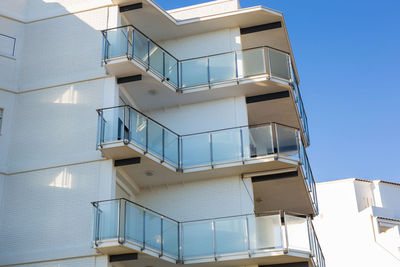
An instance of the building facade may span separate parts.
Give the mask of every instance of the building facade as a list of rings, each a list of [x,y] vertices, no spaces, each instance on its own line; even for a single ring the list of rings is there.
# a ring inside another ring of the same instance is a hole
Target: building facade
[[[299,78],[282,13],[261,6],[242,8],[236,0],[222,0],[166,11],[151,0],[86,0],[2,0],[0,7],[0,266],[172,266],[188,264],[195,266],[325,266],[324,258],[311,220],[319,213],[316,189],[306,150],[310,143],[307,119],[299,89]]]
[[[328,266],[358,266],[373,267],[380,266],[391,267],[400,266],[400,184],[376,180],[370,181],[359,179],[352,178],[316,184],[319,195],[320,214],[315,220],[315,224]]]

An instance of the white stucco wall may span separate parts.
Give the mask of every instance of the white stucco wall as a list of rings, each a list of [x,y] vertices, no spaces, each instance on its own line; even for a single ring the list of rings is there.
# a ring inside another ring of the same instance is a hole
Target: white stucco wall
[[[137,202],[156,211],[180,221],[194,220],[254,213],[254,207],[252,199],[253,195],[251,181],[248,179],[244,181],[239,177],[226,177],[224,178],[213,179],[181,184],[156,187],[149,189],[143,189],[136,197]]]
[[[199,103],[188,105],[184,105],[177,107],[147,112],[147,115],[174,131],[182,135],[187,134],[203,132],[239,126],[243,126],[248,124],[246,103],[245,101],[245,97],[234,97],[213,101]]]
[[[198,57],[221,53],[228,52],[241,49],[240,30],[239,28],[230,28],[191,36],[160,42],[159,45],[165,49],[177,58],[181,60],[185,59]]]
[[[100,77],[105,75],[104,69],[101,65],[102,49],[102,33],[99,31],[107,27],[107,16],[108,8],[103,8],[72,15],[64,16],[57,18],[38,22],[25,25],[25,41],[21,57],[24,61],[21,66],[20,73],[20,90],[23,91],[57,85]]]
[[[16,267],[53,267],[57,266],[58,267],[79,267],[83,266],[88,267],[111,267],[108,262],[108,256],[100,256],[84,257],[80,258],[72,259],[61,260],[45,262],[27,264],[17,265],[13,265]]]
[[[393,255],[389,247],[386,247],[375,240],[377,234],[374,223],[374,218],[372,215],[373,207],[359,210],[359,208],[364,206],[363,198],[372,196],[372,188],[373,183],[355,180],[354,178],[316,184],[319,199],[320,215],[314,219],[314,223],[318,238],[321,244],[322,250],[325,256],[327,267],[334,266],[341,266],[346,267],[357,266],[374,267],[379,266],[392,267],[399,266],[400,262],[400,255]],[[392,199],[393,206],[399,201]]]
[[[394,217],[400,219],[400,185],[388,184],[389,183],[379,182],[378,186],[379,188],[381,200],[380,202],[383,208],[391,210],[392,213]]]
[[[354,182],[355,192],[357,201],[358,211],[361,211],[368,207],[373,206],[375,205],[374,196],[372,190],[373,185],[369,182],[357,181]]]
[[[65,15],[71,13],[84,11],[90,9],[104,6],[113,4],[111,0],[87,0],[83,1],[79,0],[2,0],[0,3],[0,15],[6,16],[27,23],[29,23],[33,21],[47,19],[52,17]]]
[[[3,91],[0,90],[0,106],[3,110],[3,117],[1,129],[0,134],[0,173],[6,173],[7,171],[8,153],[10,145],[12,134],[12,127],[14,120],[14,110],[16,95],[12,93]]]
[[[115,197],[115,176],[111,160],[107,160],[58,168],[53,168],[45,170],[6,176],[3,182],[3,194],[0,209],[0,265],[27,262],[41,261],[60,258],[76,257],[97,254],[91,247],[93,220],[91,201]]]
[[[101,158],[100,152],[96,151],[97,121],[96,109],[102,107],[103,103],[104,79],[87,82],[41,90],[17,95],[15,102],[15,107],[14,121],[19,123],[14,123],[8,156],[9,167],[7,172],[17,172],[62,165],[84,161],[96,160]]]

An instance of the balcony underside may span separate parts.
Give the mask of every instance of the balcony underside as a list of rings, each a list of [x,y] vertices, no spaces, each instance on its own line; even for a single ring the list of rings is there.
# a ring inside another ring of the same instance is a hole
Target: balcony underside
[[[141,164],[135,164],[119,167],[127,173],[130,177],[134,177],[135,181],[139,187],[144,188],[161,185],[184,183],[200,180],[212,179],[222,177],[239,176],[243,174],[249,176],[257,176],[266,172],[273,171],[289,171],[298,170],[298,175],[283,180],[279,179],[269,180],[257,183],[254,187],[255,193],[259,194],[263,201],[260,207],[265,211],[282,209],[304,214],[315,214],[302,173],[296,161],[274,154],[249,160],[232,162],[221,164],[216,164],[212,167],[207,165],[183,170],[183,172],[177,172],[176,169],[166,162],[162,163],[150,153],[144,154],[133,144],[124,145],[122,140],[111,144],[104,144],[101,150],[106,158],[119,159],[141,157]],[[286,195],[291,197],[281,198]],[[151,172],[151,176],[147,175]]]
[[[284,23],[282,15],[280,13],[264,7],[259,6],[240,9],[236,11],[226,12],[216,15],[199,18],[195,18],[183,20],[175,20],[165,11],[160,8],[151,0],[140,1],[134,0],[114,0],[115,3],[121,6],[141,2],[144,6],[141,8],[124,12],[125,17],[129,23],[135,25],[140,29],[146,29],[146,34],[155,41],[163,41],[220,30],[228,28],[244,28],[271,23],[280,22]],[[289,52],[291,50],[285,27],[263,32],[270,37],[266,42],[261,39],[258,45],[265,45],[269,43],[282,50]],[[268,34],[273,31],[273,35]]]
[[[265,74],[243,78],[236,79],[224,82],[211,84],[209,88],[208,84],[193,87],[183,88],[183,92],[179,93],[166,81],[162,81],[161,78],[154,74],[151,70],[147,71],[145,67],[134,60],[129,60],[125,57],[114,59],[109,62],[105,66],[109,73],[118,77],[124,77],[142,74],[142,80],[121,84],[134,98],[141,111],[145,111],[201,102],[236,96],[252,96],[290,90],[288,83],[277,79],[270,80],[269,75]],[[295,111],[293,108],[293,114],[296,115]],[[212,91],[210,94],[210,88]]]
[[[310,267],[314,266],[313,265],[309,257],[309,252],[297,251],[290,251],[286,254],[283,249],[273,249],[269,250],[261,251],[254,253],[243,253],[231,254],[224,256],[218,256],[217,259],[211,257],[195,260],[184,261],[184,264],[189,264],[194,267],[219,266],[234,266],[257,265],[264,265],[281,264],[299,262],[308,262]],[[135,266],[146,266],[169,267],[177,266],[175,260],[166,256],[162,256],[150,250],[144,250],[142,251],[140,247],[133,243],[127,242],[122,245],[118,243],[116,239],[104,243],[100,243],[96,249],[103,254],[111,255],[115,255],[133,253],[138,253],[138,259],[130,261],[124,262],[126,267]]]

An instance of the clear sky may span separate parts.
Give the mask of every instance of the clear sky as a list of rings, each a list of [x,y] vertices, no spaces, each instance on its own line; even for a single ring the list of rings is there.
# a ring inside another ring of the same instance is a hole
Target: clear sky
[[[400,182],[400,54],[400,0],[244,0],[240,0],[242,7],[262,5],[284,13],[301,81],[300,87],[309,121],[311,140],[311,146],[307,149],[316,182],[352,177],[367,179],[379,179],[396,182]],[[205,2],[200,0],[155,0],[159,5],[166,10]]]

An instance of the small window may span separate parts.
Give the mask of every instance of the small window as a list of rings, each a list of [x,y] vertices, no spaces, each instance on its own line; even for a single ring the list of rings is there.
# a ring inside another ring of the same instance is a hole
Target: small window
[[[3,113],[4,109],[0,108],[0,135],[1,133],[2,125],[3,117]]]

